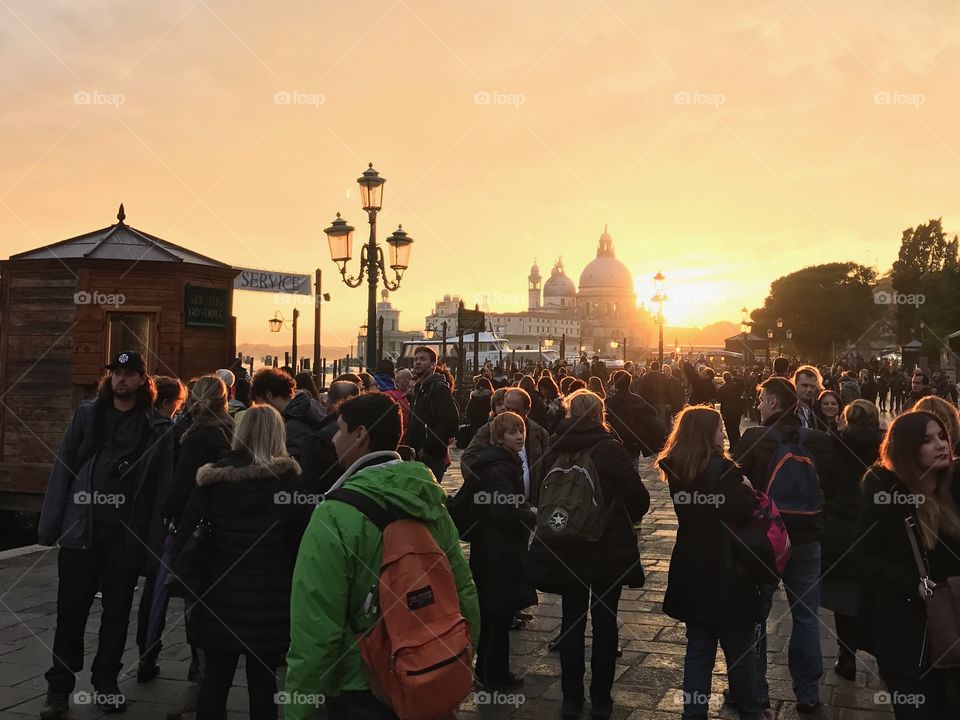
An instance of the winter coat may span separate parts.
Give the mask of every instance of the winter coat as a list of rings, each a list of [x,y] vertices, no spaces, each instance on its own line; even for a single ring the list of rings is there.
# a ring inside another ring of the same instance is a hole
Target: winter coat
[[[655,408],[661,405],[668,403],[668,384],[667,379],[662,372],[654,371],[648,371],[639,380],[639,395],[648,403]]]
[[[325,493],[339,477],[343,470],[339,464],[338,457],[333,442],[333,438],[337,431],[339,413],[335,410],[331,410],[311,437],[307,440],[302,453],[301,463],[302,471],[302,485],[306,493]]]
[[[178,521],[192,493],[196,487],[196,473],[204,465],[215,462],[230,451],[231,438],[228,430],[222,426],[211,425],[193,430],[183,438],[177,459],[172,485],[163,505],[161,517]]]
[[[297,392],[281,413],[285,423],[287,453],[299,462],[308,438],[316,433],[322,425],[325,414],[319,403],[312,398],[307,392],[302,390]]]
[[[739,419],[743,412],[743,391],[744,387],[741,381],[735,380],[731,382],[726,382],[716,390],[716,395],[717,399],[720,403],[720,411],[723,416],[726,417]]]
[[[917,391],[912,390],[908,393],[903,405],[903,412],[909,411],[920,399],[932,395],[932,391],[928,388],[924,388],[923,390]]]
[[[590,585],[601,587],[617,584],[640,588],[644,581],[634,524],[639,522],[649,509],[650,497],[638,473],[634,470],[629,454],[607,429],[595,422],[582,418],[567,418],[560,422],[544,461],[544,467],[550,469],[556,462],[560,452],[576,452],[590,447],[590,457],[596,467],[603,497],[610,510],[610,519],[599,541],[585,547],[560,551],[547,547],[534,536],[529,559],[529,575],[534,587],[547,592],[561,592],[566,588]]]
[[[833,447],[829,436],[821,430],[802,428],[800,418],[793,412],[776,413],[760,426],[747,428],[731,452],[733,458],[741,467],[756,489],[766,492],[770,476],[770,462],[778,446],[778,439],[773,435],[777,430],[786,442],[801,441],[813,458],[821,486],[831,482],[834,469]],[[796,545],[818,542],[823,532],[823,513],[812,516],[785,515],[784,519],[792,544]]]
[[[38,526],[38,544],[86,550],[93,544],[94,505],[82,500],[92,493],[92,472],[103,443],[102,433],[95,427],[100,421],[96,400],[88,400],[79,405],[61,442],[47,485]],[[129,526],[140,542],[126,542],[123,561],[131,567],[139,567],[145,572],[153,568],[161,552],[164,535],[161,519],[160,502],[166,495],[172,482],[173,466],[173,427],[171,422],[151,408],[142,409],[144,415],[142,427],[149,436],[141,439],[137,446],[145,449],[132,480],[132,497],[124,500],[130,504]]]
[[[542,427],[547,427],[550,422],[550,411],[548,405],[538,393],[531,395],[531,405],[529,413],[529,417],[535,422]]]
[[[877,460],[884,433],[883,429],[862,425],[849,425],[842,431],[831,437],[835,470],[823,479],[822,487],[825,499],[824,510],[824,531],[821,543],[822,547],[821,566],[825,581],[851,578],[857,574],[851,565],[848,552],[853,542],[855,526],[863,506],[861,490],[861,481],[865,473]]]
[[[488,390],[484,389],[472,391],[465,410],[467,421],[470,426],[471,436],[476,433],[479,428],[488,422],[489,417],[491,410],[491,401],[492,393]]]
[[[681,621],[706,623],[716,625],[731,623],[745,624],[760,618],[760,599],[758,586],[750,580],[738,575],[734,552],[737,541],[727,523],[748,521],[757,507],[757,501],[752,490],[743,484],[740,468],[734,463],[721,456],[716,456],[692,482],[681,480],[671,469],[668,462],[662,462],[661,466],[667,477],[678,523],[676,540],[671,557],[663,609],[665,614]],[[717,502],[708,501],[713,495]]]
[[[711,379],[700,376],[695,367],[685,360],[683,364],[683,369],[687,379],[691,387],[691,392],[689,400],[690,405],[705,404],[712,403],[716,398],[716,387]]]
[[[405,444],[409,445],[428,458],[445,458],[451,437],[455,437],[459,424],[459,410],[444,376],[440,373],[434,372],[426,378],[416,383],[411,404]]]
[[[474,465],[478,480],[473,501],[473,519],[476,524],[471,529],[470,567],[479,591],[484,592],[491,600],[494,612],[508,614],[537,603],[536,591],[526,582],[526,572],[529,536],[536,517],[523,493],[522,468],[519,457],[501,447],[487,446],[481,450]]]
[[[529,500],[532,505],[537,505],[539,487],[547,468],[544,463],[544,458],[548,449],[550,438],[546,430],[533,421],[528,416],[526,420],[525,447],[530,476],[530,491]],[[490,434],[490,422],[480,427],[461,456],[460,465],[465,481],[472,476],[475,464],[482,451],[491,445]]]
[[[881,675],[898,675],[915,679],[924,674],[929,665],[925,606],[919,595],[920,576],[909,543],[904,522],[909,506],[903,503],[889,502],[892,493],[911,494],[895,474],[876,465],[864,476],[862,486],[864,505],[855,529],[855,542],[850,551],[850,562],[863,585],[858,623],[859,646],[876,656]],[[949,577],[960,576],[960,540],[942,538],[937,547],[927,552],[931,579],[937,584]],[[960,503],[960,486],[954,474],[954,500]]]
[[[607,397],[605,404],[607,419],[627,450],[635,454],[641,452],[646,457],[658,452],[662,448],[668,431],[654,409],[644,398],[627,390],[617,390]]]
[[[286,692],[323,694],[329,699],[347,692],[368,691],[360,654],[348,617],[359,632],[365,632],[377,618],[364,614],[364,601],[378,577],[382,550],[382,534],[376,526],[352,506],[331,499],[316,508],[302,540],[294,574],[291,604],[291,642],[287,657]],[[343,487],[364,493],[383,505],[387,503],[409,515],[423,520],[449,561],[457,587],[461,612],[469,624],[474,648],[479,635],[480,619],[476,588],[460,545],[458,532],[445,508],[445,495],[426,466],[416,462],[400,462],[396,453],[377,453],[357,461],[361,468],[346,480]],[[313,706],[294,704],[285,707],[285,720],[304,720],[315,717]],[[378,455],[392,457],[386,463]]]
[[[197,491],[193,493],[184,514],[184,527],[178,530],[177,547],[181,548],[195,524],[194,519],[203,518],[212,525],[211,533],[201,546],[205,560],[204,567],[212,584],[205,591],[202,601],[194,604],[187,618],[187,636],[191,645],[207,650],[244,653],[253,651],[265,661],[277,660],[288,646],[290,634],[289,608],[292,576],[298,546],[297,505],[282,500],[284,494],[291,498],[298,488],[299,465],[292,457],[276,458],[269,466],[256,466],[245,454],[231,453],[216,463],[205,465],[197,473]]]

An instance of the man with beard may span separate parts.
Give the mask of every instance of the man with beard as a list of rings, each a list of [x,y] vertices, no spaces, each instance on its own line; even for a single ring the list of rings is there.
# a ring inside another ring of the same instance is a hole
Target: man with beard
[[[83,666],[85,626],[97,590],[101,591],[102,605],[98,650],[91,667],[95,702],[107,713],[124,711],[127,704],[116,683],[120,673],[134,591],[143,565],[159,555],[163,533],[158,507],[171,482],[173,450],[171,424],[152,407],[157,393],[140,353],[124,351],[117,354],[99,388],[97,399],[80,404],[63,438],[47,486],[38,531],[38,543],[49,546],[59,545],[57,618],[53,649],[53,666],[45,675],[48,685],[46,704],[40,716],[45,720],[59,720],[67,715],[77,673]]]
[[[431,348],[422,345],[415,350],[413,371],[416,382],[409,410],[409,425],[407,429],[406,444],[411,446],[416,453],[416,459],[428,466],[433,472],[438,484],[446,471],[448,444],[456,434],[459,424],[459,410],[443,373],[437,372],[437,353]]]

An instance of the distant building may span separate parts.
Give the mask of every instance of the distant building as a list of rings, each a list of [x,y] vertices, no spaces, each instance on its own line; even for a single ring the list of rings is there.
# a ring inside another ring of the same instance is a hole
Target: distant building
[[[579,279],[579,291],[571,278],[567,275],[561,257],[551,268],[550,276],[544,282],[537,262],[532,265],[528,279],[526,311],[488,312],[488,328],[507,338],[515,349],[533,349],[550,344],[557,350],[561,337],[565,335],[568,355],[578,352],[578,344],[588,353],[598,352],[606,356],[618,355],[621,351],[613,349],[612,342],[621,343],[626,339],[628,352],[650,347],[656,334],[653,319],[647,310],[637,306],[632,273],[616,256],[612,238],[606,227],[598,242],[596,258],[583,269]],[[448,338],[457,336],[456,317],[459,296],[445,295],[426,319],[426,325],[440,332],[442,324],[446,320]]]
[[[402,351],[402,342],[424,338],[423,332],[418,330],[406,331],[399,329],[399,322],[400,310],[394,307],[388,300],[389,292],[385,288],[381,293],[381,300],[377,305],[377,318],[383,318],[382,354],[383,358],[397,359]],[[366,345],[366,334],[358,331],[357,344],[357,357],[361,358],[365,357]]]

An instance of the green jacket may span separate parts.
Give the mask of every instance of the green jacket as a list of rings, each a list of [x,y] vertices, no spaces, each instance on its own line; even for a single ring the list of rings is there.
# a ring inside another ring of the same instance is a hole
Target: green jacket
[[[288,699],[324,696],[331,699],[344,692],[369,689],[361,672],[361,655],[347,619],[349,614],[360,633],[366,631],[376,618],[364,615],[363,604],[378,577],[382,550],[382,535],[375,525],[352,506],[332,500],[316,506],[302,540],[293,578],[291,601],[291,642],[287,657],[286,689]],[[350,477],[342,486],[361,492],[382,503],[387,502],[398,509],[426,522],[435,540],[448,557],[459,593],[461,612],[470,625],[473,647],[477,646],[480,618],[478,598],[471,572],[461,550],[458,533],[445,508],[445,495],[426,466],[417,462],[396,462],[366,467]],[[320,716],[324,708],[292,701],[284,707],[285,720],[303,720]]]

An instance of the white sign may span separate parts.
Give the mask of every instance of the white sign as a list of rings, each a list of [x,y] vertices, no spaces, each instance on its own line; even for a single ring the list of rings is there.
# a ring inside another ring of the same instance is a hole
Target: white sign
[[[240,272],[235,279],[233,289],[302,295],[311,296],[311,279],[310,275],[251,269],[238,268]]]

